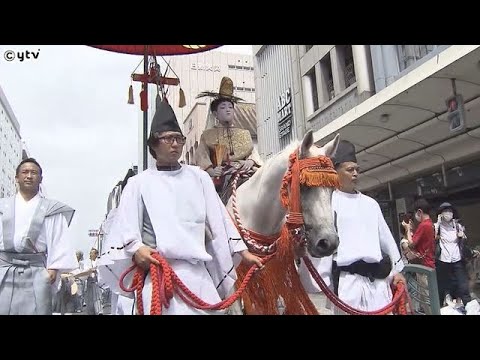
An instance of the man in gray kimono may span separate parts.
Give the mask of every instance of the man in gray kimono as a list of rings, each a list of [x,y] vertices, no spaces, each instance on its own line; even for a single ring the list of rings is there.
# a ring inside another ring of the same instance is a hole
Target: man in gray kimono
[[[99,282],[97,270],[97,265],[98,249],[92,248],[90,252],[90,258],[87,264],[87,268],[90,273],[86,281],[86,291],[85,298],[87,314],[90,315],[103,315],[102,289],[99,285]]]
[[[72,242],[68,238],[66,232],[74,214],[74,210],[66,205],[54,200],[48,199],[39,194],[39,188],[42,181],[42,168],[34,158],[29,158],[24,160],[17,166],[15,179],[18,186],[17,194],[9,198],[0,198],[0,314],[48,315],[52,313],[52,296],[59,278],[58,273],[70,271],[78,267]]]

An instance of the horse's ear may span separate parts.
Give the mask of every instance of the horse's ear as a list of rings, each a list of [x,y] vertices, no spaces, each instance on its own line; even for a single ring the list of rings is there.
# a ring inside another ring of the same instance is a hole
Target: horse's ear
[[[325,154],[326,156],[331,158],[336,152],[339,142],[339,134],[337,134],[334,139],[329,142],[324,146]]]
[[[302,141],[302,143],[300,149],[300,158],[303,158],[308,157],[310,147],[313,145],[313,131],[311,130],[309,130],[305,135]]]

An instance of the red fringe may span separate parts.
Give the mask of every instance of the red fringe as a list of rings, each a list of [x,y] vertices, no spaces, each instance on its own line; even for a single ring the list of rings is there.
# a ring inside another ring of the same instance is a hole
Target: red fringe
[[[309,298],[302,285],[294,262],[293,245],[289,242],[288,229],[284,225],[278,245],[277,254],[269,261],[265,265],[263,269],[257,272],[254,276],[254,281],[250,282],[243,294],[242,299],[244,303],[245,311],[247,315],[278,315],[277,300],[280,296],[283,298],[285,306],[285,315],[319,315],[315,307]],[[237,288],[239,287],[249,268],[242,262],[237,269],[238,278],[237,283]],[[279,256],[281,252],[285,256]]]
[[[319,156],[314,158],[298,159],[298,150],[290,154],[288,168],[283,179],[280,194],[281,203],[288,210],[289,216],[287,222],[282,228],[280,239],[278,240],[276,254],[265,265],[263,269],[257,272],[254,276],[255,281],[251,282],[245,290],[243,297],[244,306],[246,314],[257,314],[274,315],[278,314],[277,301],[281,295],[285,302],[285,315],[319,315],[315,307],[302,286],[294,261],[293,240],[291,240],[289,227],[293,229],[303,225],[300,197],[300,184],[307,186],[339,187],[338,176],[330,159],[324,156]],[[237,283],[237,288],[241,283],[249,269],[245,264],[241,263],[237,269],[238,278]],[[269,237],[254,240],[270,245],[276,239]]]

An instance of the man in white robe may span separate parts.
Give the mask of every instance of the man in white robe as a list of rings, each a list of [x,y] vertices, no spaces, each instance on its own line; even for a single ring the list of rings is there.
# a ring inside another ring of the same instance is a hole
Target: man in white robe
[[[235,267],[232,258],[235,253],[240,253],[244,261],[261,266],[261,259],[250,253],[234,226],[225,208],[217,194],[212,181],[208,174],[199,168],[178,163],[185,140],[172,108],[166,102],[162,102],[158,108],[152,121],[151,133],[147,143],[151,154],[156,160],[156,166],[130,178],[122,194],[120,204],[105,244],[106,253],[99,260],[99,272],[112,291],[124,295],[128,295],[119,289],[119,277],[132,263],[132,257],[137,265],[147,270],[151,263],[159,264],[152,256],[156,251],[166,259],[176,274],[191,291],[207,303],[216,304],[230,293],[236,279]],[[215,312],[199,310],[187,304],[175,293],[168,307],[162,308],[162,314],[168,315],[185,314],[209,314]],[[145,280],[142,296],[145,314],[150,314],[152,285],[149,273]],[[130,285],[131,277],[126,277],[125,284]]]
[[[340,188],[332,193],[332,208],[339,239],[339,247],[334,255],[320,259],[312,259],[317,270],[329,286],[336,290],[340,299],[358,310],[369,311],[379,310],[390,303],[392,299],[391,283],[395,284],[399,281],[407,282],[401,273],[404,265],[396,243],[386,223],[378,203],[372,198],[361,193],[355,189],[358,175],[358,166],[356,161],[354,145],[346,141],[341,141],[332,160],[339,176]],[[309,273],[302,261],[299,267],[300,277],[307,291],[313,293],[320,292],[320,289]],[[304,255],[304,249],[298,249],[298,255]],[[332,271],[337,266],[337,271]]]
[[[22,161],[17,168],[15,177],[19,190],[16,195],[9,198],[0,199],[0,314],[6,314],[45,315],[52,314],[52,297],[58,286],[59,273],[71,271],[77,267],[75,252],[67,232],[74,213],[73,209],[59,202],[42,197],[39,193],[39,187],[42,180],[42,169],[35,159],[30,158]]]

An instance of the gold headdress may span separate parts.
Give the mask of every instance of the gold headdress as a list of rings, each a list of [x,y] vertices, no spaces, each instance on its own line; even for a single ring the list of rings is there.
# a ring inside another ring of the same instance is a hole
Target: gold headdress
[[[196,98],[209,97],[215,98],[213,99],[212,104],[216,102],[217,103],[223,100],[228,100],[234,102],[232,103],[236,103],[239,101],[245,101],[240,98],[233,95],[233,80],[228,77],[223,77],[221,81],[220,86],[218,93],[210,91],[205,91],[200,93]]]

